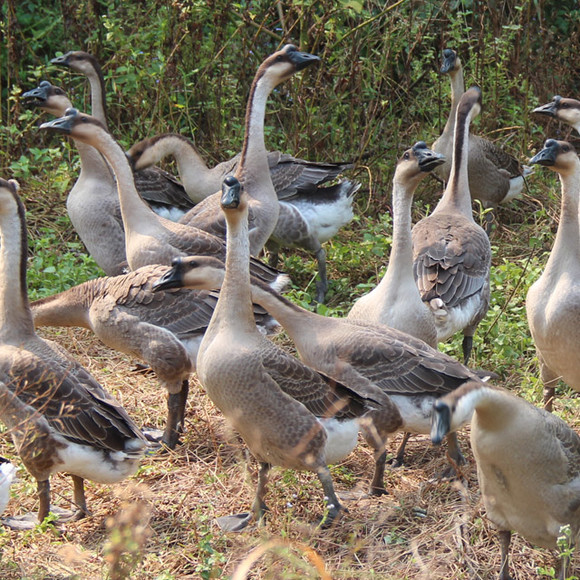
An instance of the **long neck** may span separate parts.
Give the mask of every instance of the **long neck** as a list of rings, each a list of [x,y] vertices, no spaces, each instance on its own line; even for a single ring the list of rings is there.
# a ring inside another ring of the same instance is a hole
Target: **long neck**
[[[396,174],[393,183],[393,219],[392,246],[387,270],[379,286],[385,286],[389,284],[391,280],[394,282],[402,277],[413,280],[412,268],[413,258],[412,251],[411,224],[411,207],[415,185],[410,188],[404,183],[398,180]]]
[[[226,248],[226,271],[219,298],[207,333],[210,337],[214,333],[227,330],[231,332],[240,331],[250,333],[257,332],[254,319],[251,296],[249,264],[250,254],[248,224],[247,206],[242,211],[229,210],[226,214],[227,225]]]
[[[76,146],[79,153],[81,164],[79,179],[96,177],[101,180],[105,180],[109,183],[113,183],[114,177],[112,170],[101,153],[93,147],[79,140],[74,140]]]
[[[456,119],[456,114],[459,101],[464,92],[465,92],[463,71],[461,67],[460,68],[449,73],[451,86],[451,108],[444,130],[444,132],[452,135],[454,131]]]
[[[100,121],[106,127],[108,127],[107,120],[107,111],[105,85],[104,78],[100,68],[92,70],[87,76],[91,89],[91,107],[92,115]]]
[[[90,328],[89,308],[94,296],[93,290],[98,284],[100,280],[92,280],[55,295],[34,301],[30,304],[35,327],[49,326],[54,327],[79,327]]]
[[[240,161],[236,175],[242,182],[246,176],[246,170],[251,167],[254,174],[265,177],[270,178],[264,135],[264,128],[266,105],[268,97],[274,87],[267,76],[261,76],[258,80],[254,80],[247,105],[245,124],[245,136]]]
[[[27,293],[26,270],[27,250],[26,225],[22,203],[16,202],[18,206],[18,212],[12,211],[5,214],[0,214],[0,341],[5,342],[19,343],[24,339],[34,335],[34,328]]]
[[[560,268],[569,269],[567,262],[572,261],[576,266],[580,265],[580,242],[579,219],[580,177],[580,161],[576,171],[560,176],[562,191],[560,221],[553,247],[545,269],[546,275],[553,271],[559,272]]]
[[[452,163],[451,174],[442,198],[434,211],[455,211],[460,213],[469,219],[473,221],[471,205],[471,198],[468,179],[469,128],[472,114],[472,109],[466,115],[457,114],[454,137]]]
[[[123,220],[127,235],[132,231],[138,231],[154,223],[154,213],[138,193],[135,185],[132,171],[126,156],[122,148],[109,133],[99,130],[90,143],[103,154],[115,173]]]

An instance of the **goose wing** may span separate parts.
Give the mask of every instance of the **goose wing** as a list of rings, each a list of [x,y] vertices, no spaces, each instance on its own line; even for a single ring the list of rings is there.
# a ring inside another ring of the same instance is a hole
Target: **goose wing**
[[[433,215],[417,223],[413,230],[413,273],[423,301],[427,302],[439,297],[447,307],[454,307],[474,295],[483,292],[488,285],[491,256],[491,251],[489,241],[484,231],[473,223],[460,215]]]

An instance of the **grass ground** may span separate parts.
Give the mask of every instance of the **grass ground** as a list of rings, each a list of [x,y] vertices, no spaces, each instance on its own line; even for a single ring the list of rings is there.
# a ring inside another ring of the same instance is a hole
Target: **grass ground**
[[[257,466],[242,442],[229,428],[193,377],[183,444],[173,452],[148,456],[133,479],[114,486],[87,484],[87,499],[92,515],[81,521],[58,526],[44,525],[31,532],[19,533],[0,527],[0,578],[8,580],[132,578],[142,580],[227,578],[278,579],[327,578],[344,579],[484,579],[496,577],[499,567],[499,547],[481,501],[466,429],[459,438],[468,461],[460,481],[450,482],[437,479],[447,463],[444,450],[432,447],[427,436],[411,438],[405,466],[387,471],[389,495],[379,498],[344,499],[348,511],[331,530],[319,530],[315,521],[323,515],[321,486],[314,475],[274,469],[266,498],[270,509],[264,524],[237,535],[222,533],[215,523],[216,517],[249,509],[254,494]],[[545,259],[543,251],[549,249],[558,211],[557,194],[542,198],[534,188],[523,201],[500,212],[501,225],[494,234],[494,294],[491,311],[476,340],[473,365],[501,372],[501,384],[537,403],[541,400],[535,357],[525,322],[524,292]],[[135,362],[104,347],[86,330],[42,330],[40,334],[64,344],[123,404],[138,424],[163,428],[165,416],[165,398],[154,377],[130,371]],[[367,281],[384,261],[374,236],[379,236],[381,226],[363,219],[345,230],[329,248],[330,276],[334,279],[328,313],[338,313],[349,306],[349,277]],[[343,464],[331,468],[339,496],[366,491],[373,468],[372,451],[362,443]],[[555,553],[536,549],[515,535],[512,544],[512,571],[515,579],[537,578],[541,569],[549,577]],[[37,510],[34,481],[22,468],[6,513],[13,514]],[[556,410],[573,426],[578,424],[580,404],[570,392],[557,401]],[[53,501],[66,508],[71,494],[70,479],[62,474],[52,478]],[[288,256],[284,267],[290,271],[302,262],[297,285],[307,284],[308,255]],[[360,246],[366,253],[345,263],[344,249],[374,228]],[[19,463],[7,434],[0,437],[0,453]],[[459,356],[457,340],[445,348]],[[389,443],[389,453],[394,454],[399,437]],[[374,251],[374,265],[368,261]]]

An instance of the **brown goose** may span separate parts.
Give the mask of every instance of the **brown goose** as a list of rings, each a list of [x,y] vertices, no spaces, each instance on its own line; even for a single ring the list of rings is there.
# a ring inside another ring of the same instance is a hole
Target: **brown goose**
[[[139,193],[159,215],[177,222],[193,205],[182,186],[173,176],[157,167],[152,167],[135,173],[136,186]],[[100,64],[94,56],[82,51],[72,51],[52,59],[51,63],[69,68],[86,76],[89,81],[91,89],[91,107],[92,115],[100,121],[108,129],[104,78]]]
[[[500,580],[509,580],[509,547],[512,530],[522,535],[531,542],[540,546],[554,548],[562,526],[570,524],[573,542],[577,543],[580,524],[580,437],[561,419],[502,389],[487,386],[483,383],[468,383],[434,403],[432,440],[436,445],[450,432],[459,428],[471,419],[471,444],[477,464],[477,473],[487,516],[498,527],[501,555]],[[563,557],[559,578],[569,578],[567,571],[568,557]]]
[[[535,343],[540,364],[541,377],[544,385],[544,402],[547,409],[551,411],[556,385],[560,378],[576,391],[580,391],[580,361],[575,354],[580,347],[580,327],[577,322],[580,315],[580,242],[579,221],[580,185],[580,161],[573,145],[567,142],[551,140],[546,141],[543,149],[531,159],[530,163],[545,166],[558,173],[561,182],[562,196],[559,226],[552,250],[543,272],[527,291],[526,307],[529,326]]]
[[[50,475],[56,472],[71,473],[74,483],[74,500],[81,516],[87,513],[83,479],[104,483],[117,482],[135,473],[146,448],[145,438],[124,410],[96,381],[93,377],[64,350],[54,343],[39,338],[35,333],[27,295],[26,278],[27,245],[24,207],[18,196],[18,184],[14,181],[0,180],[0,379],[0,419],[9,429],[24,465],[37,481],[40,504],[38,518],[41,522],[48,514],[50,507]]]
[[[423,301],[430,307],[435,317],[438,341],[444,341],[460,329],[464,332],[463,353],[465,364],[469,360],[475,329],[488,310],[490,294],[489,282],[491,261],[491,246],[485,231],[473,221],[468,175],[469,131],[470,120],[479,113],[481,106],[481,91],[476,87],[471,87],[461,98],[457,109],[451,174],[442,198],[431,215],[418,222],[412,230],[414,275]]]
[[[485,208],[494,208],[501,203],[509,201],[521,193],[524,185],[524,178],[531,173],[531,169],[523,165],[514,157],[503,150],[494,143],[484,138],[469,134],[469,152],[468,169],[469,187],[471,198],[480,200]],[[457,109],[461,96],[465,93],[463,72],[460,59],[455,51],[451,49],[444,49],[443,54],[443,60],[441,72],[450,76],[451,86],[451,110],[442,134],[432,145],[433,150],[444,155],[448,161],[435,170],[436,174],[446,182],[450,179],[451,169],[451,162]]]
[[[397,330],[378,324],[363,321],[322,316],[299,307],[254,279],[251,288],[252,300],[264,307],[285,329],[294,343],[304,363],[358,392],[363,388],[367,393],[378,388],[397,405],[402,421],[394,421],[389,407],[372,411],[367,416],[373,423],[363,432],[367,441],[375,450],[376,464],[370,494],[386,493],[384,485],[385,445],[388,435],[398,430],[426,434],[430,432],[432,404],[437,398],[449,392],[468,380],[478,380],[474,373],[450,357],[433,349],[420,340]],[[189,257],[176,260],[173,267],[154,287],[163,289],[175,287],[214,288],[221,286],[224,278],[223,267],[218,261],[203,257]],[[455,463],[462,463],[463,459],[454,434],[450,439],[450,455]]]
[[[227,222],[227,249],[225,277],[214,314],[200,346],[197,362],[198,377],[210,397],[242,437],[260,464],[260,477],[252,513],[236,518],[229,529],[239,529],[247,525],[253,515],[259,520],[266,508],[263,498],[269,469],[273,465],[316,472],[325,492],[328,512],[326,523],[330,525],[342,508],[334,490],[327,464],[337,462],[355,447],[359,427],[357,419],[382,401],[390,412],[393,423],[401,422],[397,409],[377,387],[349,388],[313,370],[275,345],[258,332],[253,321],[249,268],[248,197],[235,177],[229,176],[224,180],[222,203]]]
[[[194,371],[199,345],[211,318],[217,299],[216,294],[206,291],[193,292],[182,290],[152,293],[151,285],[166,271],[168,267],[156,265],[143,267],[126,275],[93,279],[58,294],[41,299],[31,303],[31,309],[36,327],[47,326],[82,327],[92,330],[102,342],[111,348],[139,358],[153,370],[168,393],[167,405],[168,411],[167,422],[162,441],[168,448],[174,448],[183,429],[189,375]],[[258,307],[254,311],[256,323],[264,334],[272,333],[278,324]]]
[[[534,109],[532,112],[553,117],[563,122],[572,127],[580,134],[580,101],[572,98],[566,98],[556,95],[551,102],[540,106]]]
[[[126,267],[125,237],[119,199],[114,174],[102,155],[93,147],[78,140],[74,141],[79,153],[81,170],[78,178],[67,197],[66,205],[70,220],[88,252],[107,275],[121,274]],[[72,105],[65,92],[60,88],[52,85],[47,81],[42,81],[38,87],[23,94],[21,99],[26,106],[38,108],[58,117],[62,116]]]
[[[115,173],[125,232],[126,253],[129,267],[133,270],[152,264],[171,264],[174,257],[197,254],[212,255],[223,260],[225,256],[225,244],[223,240],[204,231],[168,220],[154,213],[138,194],[129,163],[121,147],[99,121],[74,109],[70,109],[65,116],[50,122],[42,124],[39,128],[58,131],[91,145],[103,154]],[[255,259],[251,260],[251,269],[253,274],[276,285],[279,278],[282,284],[286,284],[287,277],[280,278],[280,273]]]
[[[274,231],[279,218],[279,204],[270,174],[268,156],[264,140],[264,123],[267,99],[272,90],[281,83],[291,78],[296,72],[320,60],[318,57],[298,51],[294,45],[287,45],[280,50],[269,56],[260,66],[254,78],[247,103],[244,142],[240,160],[234,175],[238,178],[249,195],[250,249],[252,255],[257,256]],[[208,197],[196,205],[181,221],[224,238],[226,229],[225,220],[220,207],[220,193]]]
[[[346,164],[328,164],[309,162],[276,152],[268,152],[268,160],[272,181],[279,200],[279,214],[276,226],[266,246],[271,253],[269,264],[273,266],[277,265],[279,251],[283,247],[299,247],[311,252],[316,256],[318,265],[317,300],[323,302],[328,286],[326,271],[326,256],[322,244],[337,234],[338,230],[353,219],[352,202],[361,184],[344,180],[330,186],[320,186],[325,182],[333,179],[350,166]],[[197,202],[218,190],[224,177],[236,170],[240,155],[211,169],[207,167],[191,141],[177,134],[166,134],[142,141],[131,148],[127,154],[136,169],[146,167],[169,155],[175,156],[181,181],[190,197]]]

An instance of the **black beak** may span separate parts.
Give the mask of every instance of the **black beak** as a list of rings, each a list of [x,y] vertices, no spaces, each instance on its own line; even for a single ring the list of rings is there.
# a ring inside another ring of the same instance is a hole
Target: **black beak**
[[[443,74],[447,74],[455,67],[456,57],[456,52],[450,49],[444,49],[443,52],[443,60],[440,71]]]
[[[537,164],[545,166],[552,166],[555,164],[556,160],[559,150],[559,145],[556,140],[550,139],[545,142],[544,147],[541,151],[536,154],[529,162],[531,164]]]
[[[450,431],[451,414],[448,405],[437,400],[434,405],[433,409],[431,433],[431,440],[434,445],[439,445],[445,437]]]
[[[183,285],[183,261],[179,258],[175,258],[172,263],[172,267],[156,281],[152,284],[152,290],[155,292],[176,288],[181,288]]]
[[[552,117],[556,116],[558,109],[558,104],[561,97],[555,95],[554,100],[536,108],[531,112],[541,114]]]
[[[241,199],[241,185],[237,179],[233,176],[227,176],[222,183],[222,188],[221,205],[223,209],[236,209],[239,207]]]
[[[412,149],[417,159],[420,170],[424,172],[430,172],[436,167],[443,164],[445,161],[445,156],[435,152],[428,148],[424,142],[419,142],[414,145]]]
[[[65,116],[61,117],[49,122],[44,123],[40,125],[39,129],[45,129],[52,130],[63,133],[68,134],[72,131],[75,119],[78,114],[77,110],[73,108],[66,110]]]
[[[321,60],[320,57],[305,52],[301,52],[294,48],[294,50],[289,50],[287,53],[289,59],[295,65],[297,72]]]

